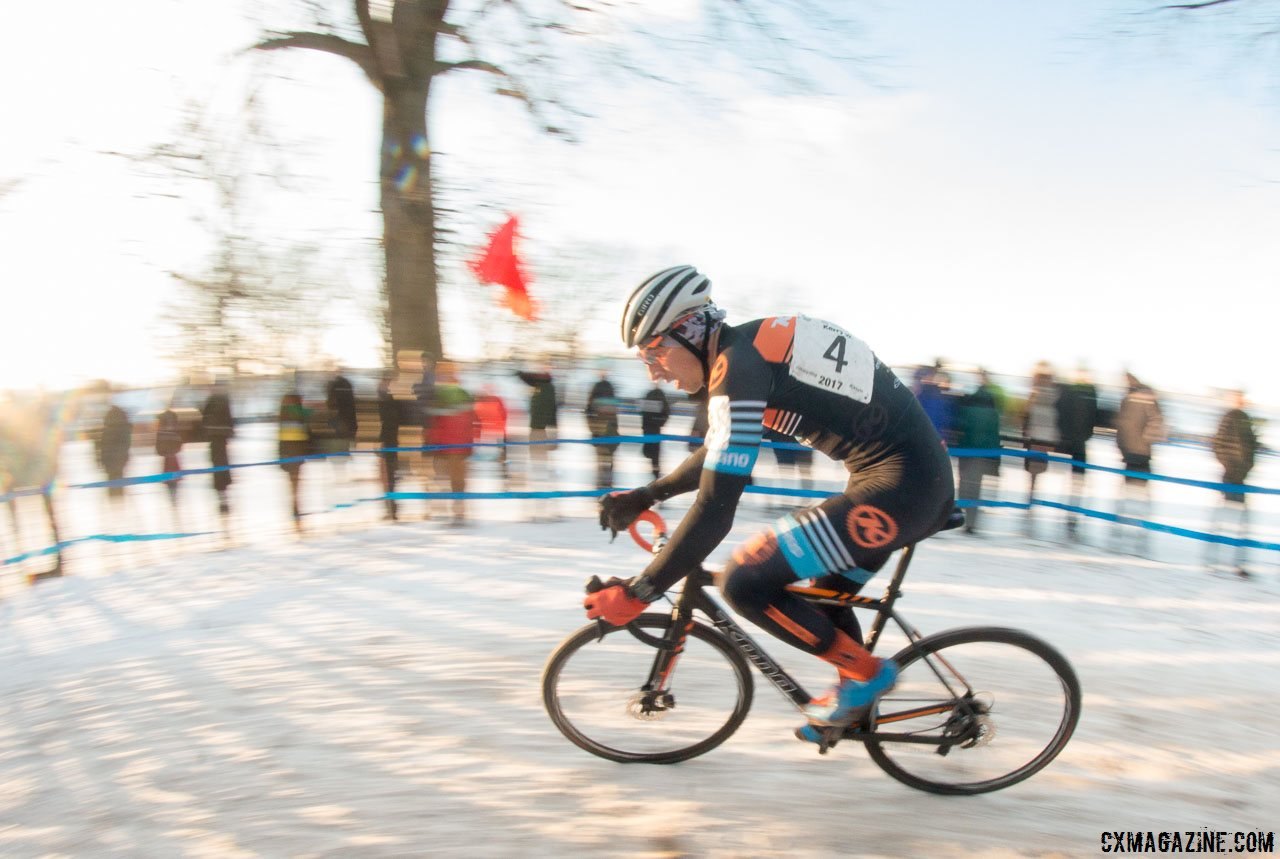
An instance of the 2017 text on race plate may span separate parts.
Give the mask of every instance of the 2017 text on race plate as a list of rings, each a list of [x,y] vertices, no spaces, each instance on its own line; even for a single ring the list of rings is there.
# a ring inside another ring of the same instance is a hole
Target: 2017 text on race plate
[[[1207,829],[1180,831],[1108,831],[1100,834],[1100,849],[1103,854],[1136,853],[1215,853],[1221,854],[1242,853],[1275,853],[1275,833],[1258,831],[1251,832],[1211,830]]]

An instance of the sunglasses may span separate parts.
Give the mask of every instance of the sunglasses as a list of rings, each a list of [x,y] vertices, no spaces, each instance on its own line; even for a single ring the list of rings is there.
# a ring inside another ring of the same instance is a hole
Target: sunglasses
[[[653,366],[664,361],[668,350],[673,346],[677,344],[665,335],[658,335],[647,342],[643,345],[638,347],[638,356],[643,363],[648,366]],[[654,354],[658,350],[662,350],[659,354]]]

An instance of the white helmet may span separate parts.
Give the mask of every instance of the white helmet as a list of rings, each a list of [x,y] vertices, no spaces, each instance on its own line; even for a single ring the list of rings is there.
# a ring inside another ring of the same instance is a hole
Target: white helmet
[[[710,303],[711,281],[690,265],[680,265],[663,270],[646,279],[632,294],[626,304],[621,322],[621,334],[624,345],[629,348],[642,345],[656,337],[666,333],[685,317]]]

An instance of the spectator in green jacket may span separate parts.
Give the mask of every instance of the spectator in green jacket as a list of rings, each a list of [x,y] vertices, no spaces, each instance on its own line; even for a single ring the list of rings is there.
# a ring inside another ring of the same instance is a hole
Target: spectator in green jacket
[[[548,454],[554,447],[557,429],[557,420],[559,403],[551,366],[548,361],[541,372],[518,371],[516,375],[532,389],[529,406],[529,426],[530,458],[533,469],[532,480],[546,484],[543,488],[552,489],[553,476],[548,468]]]
[[[961,399],[957,409],[956,434],[959,447],[978,449],[1000,449],[1000,410],[986,370],[980,370],[980,383],[976,389]],[[982,480],[988,476],[999,477],[1000,457],[966,457],[958,459],[959,476],[958,497],[975,503],[965,508],[965,533],[976,534],[980,508],[976,504],[982,500]]]

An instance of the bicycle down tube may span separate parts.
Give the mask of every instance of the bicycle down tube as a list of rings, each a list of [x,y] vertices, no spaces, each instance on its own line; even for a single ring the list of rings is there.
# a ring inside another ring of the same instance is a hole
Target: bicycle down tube
[[[658,655],[650,682],[657,680],[661,668],[661,679],[665,682],[677,655],[683,647],[683,640],[687,633],[687,626],[693,622],[693,610],[700,610],[712,623],[754,667],[799,708],[811,703],[811,697],[797,681],[765,651],[754,640],[704,588],[712,586],[712,574],[703,568],[687,576],[683,591],[672,611],[673,623],[668,634],[678,636],[678,640],[671,642],[670,656]]]
[[[701,611],[750,663],[796,706],[802,708],[811,702],[811,695],[747,633],[706,589],[714,586],[711,572],[703,568],[687,576],[682,593],[672,608],[673,623],[666,636],[671,641],[662,643],[645,688],[656,691],[664,689],[684,644],[695,610]],[[921,634],[892,609],[900,594],[900,587],[915,547],[913,543],[905,548],[882,600],[839,591],[795,585],[790,590],[816,604],[841,605],[872,612],[876,615],[865,643],[869,651],[873,650],[888,620],[892,619],[912,643],[921,639]],[[881,716],[881,724],[909,719],[932,713],[945,711],[946,707],[933,706]],[[639,630],[631,630],[632,634],[644,641],[654,638]]]

